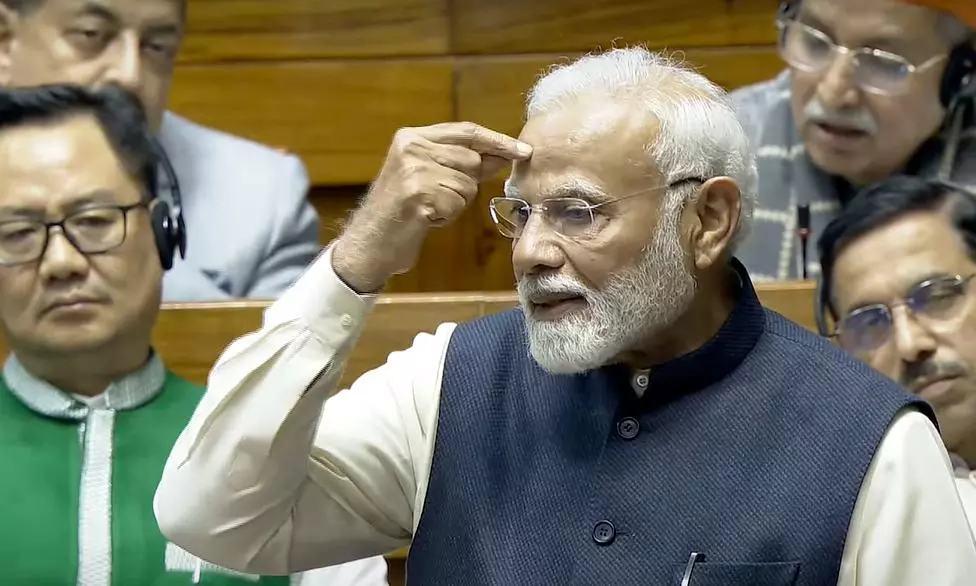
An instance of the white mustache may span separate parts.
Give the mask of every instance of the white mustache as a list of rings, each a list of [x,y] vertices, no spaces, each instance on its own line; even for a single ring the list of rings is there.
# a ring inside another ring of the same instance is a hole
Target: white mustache
[[[568,295],[579,296],[589,300],[593,292],[587,287],[575,279],[564,275],[547,274],[536,277],[523,277],[517,284],[517,290],[520,301],[526,303],[541,297],[556,295]]]
[[[870,112],[864,108],[860,108],[848,110],[827,110],[815,96],[807,102],[803,113],[805,122],[823,124],[851,130],[863,132],[867,134],[875,134],[878,130],[878,124]]]

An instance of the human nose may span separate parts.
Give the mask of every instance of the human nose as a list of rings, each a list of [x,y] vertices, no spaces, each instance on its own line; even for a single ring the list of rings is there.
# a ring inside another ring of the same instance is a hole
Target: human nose
[[[532,274],[560,268],[565,261],[563,253],[554,240],[554,233],[541,213],[533,211],[529,216],[522,228],[521,233],[513,242],[513,268],[517,274]]]

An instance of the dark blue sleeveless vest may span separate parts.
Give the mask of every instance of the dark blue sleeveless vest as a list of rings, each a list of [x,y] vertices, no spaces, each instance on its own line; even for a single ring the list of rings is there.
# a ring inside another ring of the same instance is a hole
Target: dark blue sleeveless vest
[[[692,570],[689,586],[820,586],[836,584],[848,526],[861,483],[883,433],[898,411],[911,405],[935,420],[930,408],[854,358],[788,320],[761,307],[743,266],[734,262],[743,284],[734,310],[716,336],[700,350],[652,369],[644,398],[638,398],[623,368],[609,367],[582,375],[554,376],[541,369],[529,356],[522,313],[517,309],[458,326],[447,351],[433,459],[425,505],[406,564],[410,586],[571,586],[680,586],[692,552],[704,554]]]

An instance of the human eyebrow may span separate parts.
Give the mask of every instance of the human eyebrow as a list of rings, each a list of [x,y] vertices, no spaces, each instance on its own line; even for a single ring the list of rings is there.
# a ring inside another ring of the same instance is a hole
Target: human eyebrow
[[[76,12],[76,17],[91,17],[106,21],[113,24],[117,25],[121,22],[118,15],[105,6],[95,2],[87,2]]]
[[[604,190],[591,182],[579,179],[574,179],[562,184],[554,187],[546,191],[544,199],[559,198],[571,198],[580,199],[594,205],[609,201],[610,199]]]
[[[117,196],[113,191],[106,189],[97,189],[79,195],[64,206],[64,212],[71,213],[93,207],[115,206],[119,205]]]
[[[164,22],[147,26],[144,32],[148,36],[156,38],[167,38],[171,40],[177,40],[181,39],[184,33],[183,25],[170,22]]]
[[[0,207],[0,222],[17,221],[36,219],[43,218],[44,214],[43,208],[34,208],[23,206],[18,206],[4,205]]]
[[[826,35],[833,40],[833,33],[823,22],[814,15],[807,13],[801,13],[796,19],[796,21],[806,26],[816,30]]]

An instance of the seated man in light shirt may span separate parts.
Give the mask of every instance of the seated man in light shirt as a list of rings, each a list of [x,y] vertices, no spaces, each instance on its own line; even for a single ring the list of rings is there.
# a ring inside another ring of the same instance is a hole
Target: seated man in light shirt
[[[913,177],[897,176],[864,190],[825,230],[819,241],[824,271],[820,311],[830,312],[837,325],[831,333],[840,345],[929,402],[938,416],[942,437],[952,456],[959,491],[971,522],[976,526],[976,329],[976,193]]]
[[[10,351],[0,378],[0,458],[5,472],[0,477],[0,583],[78,586],[299,584],[306,586],[386,586],[386,563],[379,557],[298,576],[256,576],[228,570],[193,556],[163,538],[153,516],[151,500],[169,450],[203,394],[203,389],[171,373],[151,347],[151,333],[160,308],[162,270],[174,248],[161,220],[170,212],[153,191],[158,160],[138,103],[125,92],[109,87],[96,94],[75,86],[53,86],[0,92],[0,327]]]
[[[112,83],[137,94],[178,180],[189,241],[185,259],[178,256],[163,280],[163,301],[208,301],[238,298],[275,298],[293,283],[320,251],[317,214],[307,199],[309,181],[303,163],[295,156],[197,124],[166,110],[177,55],[186,29],[187,0],[0,0],[0,86],[26,86],[55,83],[73,83],[95,88]],[[172,203],[171,186],[165,182],[157,191]]]
[[[430,586],[540,584],[970,586],[976,573],[976,547],[955,489],[949,460],[927,404],[824,339],[761,307],[746,269],[734,256],[735,245],[746,235],[755,201],[755,163],[746,137],[722,89],[677,62],[636,47],[589,56],[550,71],[530,91],[524,128],[517,140],[467,122],[400,130],[372,188],[340,237],[294,286],[267,310],[262,328],[232,343],[211,373],[207,392],[168,459],[153,503],[162,532],[187,551],[240,571],[281,573],[382,553],[409,544],[406,582]],[[444,324],[335,395],[338,378],[378,292],[392,275],[410,269],[429,229],[453,221],[477,197],[479,182],[514,160],[505,196],[492,199],[490,212],[502,234],[510,238],[521,307],[464,324]]]

